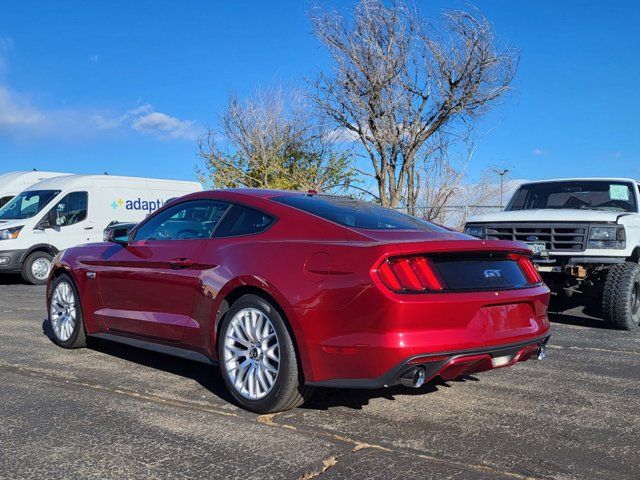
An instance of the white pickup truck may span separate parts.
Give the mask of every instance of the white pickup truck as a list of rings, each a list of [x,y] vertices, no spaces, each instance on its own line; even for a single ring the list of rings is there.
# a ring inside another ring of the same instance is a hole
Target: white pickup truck
[[[603,319],[615,328],[630,330],[640,325],[640,194],[638,181],[624,178],[577,178],[541,181],[523,184],[516,191],[503,212],[481,215],[470,218],[465,227],[465,233],[479,238],[511,240],[525,242],[534,253],[534,262],[547,285],[560,298],[577,298],[586,303],[587,298],[595,298],[601,303]]]

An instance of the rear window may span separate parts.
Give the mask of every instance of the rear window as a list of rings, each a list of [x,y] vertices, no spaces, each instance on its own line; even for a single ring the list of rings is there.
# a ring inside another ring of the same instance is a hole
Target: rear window
[[[370,203],[345,197],[325,195],[285,195],[271,199],[277,202],[293,207],[344,226],[363,229],[388,230],[401,230],[446,231],[444,229],[426,221],[386,208]]]
[[[245,235],[262,232],[273,223],[273,218],[259,211],[237,205],[233,205],[230,210],[224,217],[214,232],[214,237],[224,237]]]

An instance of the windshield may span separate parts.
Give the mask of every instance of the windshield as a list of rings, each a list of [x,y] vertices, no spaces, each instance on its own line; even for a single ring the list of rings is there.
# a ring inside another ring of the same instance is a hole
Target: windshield
[[[0,209],[0,220],[7,220],[31,218],[43,209],[54,197],[61,192],[58,190],[36,190],[32,191],[25,191],[17,195],[13,199]]]
[[[444,231],[444,229],[424,220],[367,202],[357,200],[346,197],[323,195],[286,195],[273,198],[277,202],[302,210],[306,212],[345,226],[364,229],[389,230],[419,230]]]
[[[522,185],[515,194],[507,206],[506,211],[544,209],[579,209],[624,212],[636,212],[635,196],[632,184],[621,182],[597,181],[564,181],[560,182],[539,183]]]

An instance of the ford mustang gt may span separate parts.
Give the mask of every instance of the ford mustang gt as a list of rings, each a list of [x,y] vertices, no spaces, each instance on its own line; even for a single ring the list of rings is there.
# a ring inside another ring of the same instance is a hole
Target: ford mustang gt
[[[460,376],[510,365],[543,355],[550,329],[546,312],[549,292],[531,262],[531,252],[521,243],[479,240],[394,211],[349,198],[311,193],[241,189],[194,193],[168,204],[136,226],[109,229],[105,243],[88,244],[63,251],[55,259],[48,283],[47,298],[51,338],[64,348],[84,347],[90,336],[120,342],[218,366],[227,388],[242,407],[257,412],[275,412],[301,405],[316,386],[378,388],[400,384],[417,387],[436,376],[448,381]]]

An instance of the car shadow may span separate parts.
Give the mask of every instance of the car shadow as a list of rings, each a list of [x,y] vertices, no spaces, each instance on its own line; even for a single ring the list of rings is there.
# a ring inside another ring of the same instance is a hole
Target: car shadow
[[[143,366],[191,379],[222,400],[229,403],[234,403],[233,399],[227,390],[217,367],[136,347],[101,339],[89,338],[88,348],[95,351]],[[51,327],[45,318],[42,325],[43,333],[53,342]]]
[[[440,388],[450,388],[456,383],[463,383],[469,381],[480,381],[476,376],[464,376],[452,381],[445,381],[437,377],[426,383],[421,388],[412,388],[399,385],[386,388],[376,389],[352,389],[330,388],[318,388],[313,397],[300,408],[311,410],[321,410],[325,411],[337,407],[344,407],[357,410],[361,410],[370,403],[371,400],[380,398],[395,402],[398,397],[409,396],[417,396],[429,394],[437,392]]]
[[[91,338],[88,347],[92,350],[143,366],[159,370],[193,380],[217,397],[226,402],[235,404],[233,398],[228,392],[219,371],[216,367],[176,357],[106,340]],[[465,376],[452,381],[446,382],[437,377],[419,388],[410,388],[399,385],[387,388],[369,389],[316,388],[313,397],[300,408],[312,410],[326,410],[336,407],[343,407],[359,410],[368,405],[372,399],[381,398],[394,402],[398,396],[418,396],[436,392],[442,388],[450,388],[452,384],[469,381],[479,381],[475,376]],[[53,342],[51,328],[49,322],[44,318],[42,326],[43,333]]]

